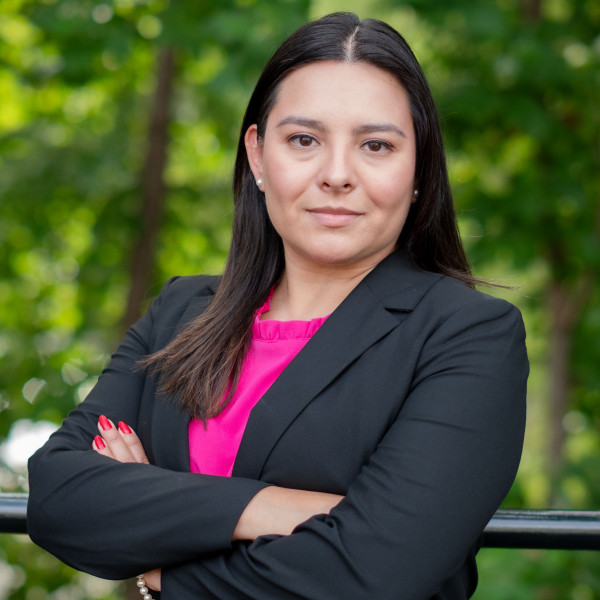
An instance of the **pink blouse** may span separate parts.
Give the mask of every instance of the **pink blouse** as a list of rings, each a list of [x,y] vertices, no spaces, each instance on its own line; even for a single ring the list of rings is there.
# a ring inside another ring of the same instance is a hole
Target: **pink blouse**
[[[225,409],[218,415],[208,421],[205,428],[203,423],[196,419],[191,420],[188,429],[191,472],[224,476],[231,476],[235,459],[251,410],[286,367],[328,317],[317,318],[310,321],[287,321],[261,320],[261,316],[269,310],[272,293],[265,303],[257,312],[252,327],[252,337],[249,350],[243,365],[238,385],[233,397]]]

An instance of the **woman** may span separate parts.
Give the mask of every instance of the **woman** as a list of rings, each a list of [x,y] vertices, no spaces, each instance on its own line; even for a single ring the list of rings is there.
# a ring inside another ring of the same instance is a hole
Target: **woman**
[[[235,215],[232,244],[224,276],[170,279],[145,316],[129,331],[95,388],[30,462],[29,531],[32,539],[69,564],[104,578],[125,578],[143,571],[149,588],[162,590],[162,598],[276,598],[461,599],[471,597],[476,585],[475,556],[484,527],[508,491],[517,470],[523,440],[527,367],[522,320],[513,305],[476,292],[456,227],[437,115],[423,73],[405,41],[385,23],[336,13],[304,26],[283,43],[266,67],[251,98],[242,127],[234,178]]]

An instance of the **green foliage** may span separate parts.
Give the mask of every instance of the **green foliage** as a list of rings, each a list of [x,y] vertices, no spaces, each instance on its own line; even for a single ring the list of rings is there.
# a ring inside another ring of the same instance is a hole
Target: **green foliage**
[[[483,549],[478,556],[480,571],[480,583],[473,600],[593,600],[597,598],[600,587],[600,576],[597,569],[598,557],[597,552],[589,551],[524,550],[504,549]]]
[[[119,600],[124,597],[118,593],[120,584],[116,582],[98,579],[75,571],[30,542],[26,536],[3,536],[0,552],[0,597],[15,600],[45,600],[46,598],[70,600]]]
[[[547,302],[550,286],[559,285],[571,296],[586,291],[573,328],[569,368],[571,391],[563,463],[555,493],[564,508],[597,508],[600,503],[600,442],[596,433],[600,424],[600,288],[593,275],[600,272],[600,158],[598,153],[600,66],[600,8],[589,0],[548,0],[523,2],[515,0],[414,0],[406,3],[387,0],[319,0],[170,2],[166,0],[3,0],[0,15],[0,442],[19,419],[58,423],[92,387],[118,338],[129,285],[129,260],[140,226],[141,179],[158,53],[164,47],[175,48],[176,73],[166,180],[168,192],[150,298],[169,275],[221,271],[227,251],[231,213],[230,181],[236,140],[245,102],[263,64],[281,40],[309,17],[347,9],[386,20],[407,37],[426,71],[441,111],[461,228],[478,275],[521,287],[518,291],[495,290],[520,306],[525,316],[531,362],[529,426],[521,472],[507,502],[511,506],[544,507],[552,489],[546,463],[548,354],[552,319]],[[600,597],[595,553],[489,550],[481,552],[481,583],[477,597],[492,600],[528,598],[590,600]],[[73,572],[20,536],[2,536],[0,547],[0,597],[35,600],[53,597],[116,599],[118,588]],[[0,484],[4,492],[25,489],[23,474],[0,466]]]
[[[145,148],[157,50],[165,44],[177,49],[176,100],[172,109],[171,142],[167,172],[168,197],[154,286],[148,296],[156,294],[161,282],[174,273],[221,271],[229,242],[229,220],[231,213],[230,176],[238,128],[251,84],[280,38],[306,20],[307,2],[292,0],[268,8],[261,2],[217,2],[185,3],[117,1],[103,4],[81,1],[32,2],[16,1],[5,2],[0,22],[0,92],[4,100],[0,118],[0,350],[2,358],[0,436],[6,436],[11,423],[21,418],[44,419],[57,422],[81,400],[99,373],[120,334],[119,327],[128,287],[129,256],[140,225],[140,174]],[[29,383],[25,403],[22,388]]]

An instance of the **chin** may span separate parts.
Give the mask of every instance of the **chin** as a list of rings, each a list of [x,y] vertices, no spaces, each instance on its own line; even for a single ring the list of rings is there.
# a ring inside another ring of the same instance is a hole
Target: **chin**
[[[309,258],[316,264],[324,266],[337,266],[341,267],[348,266],[357,265],[364,262],[365,258],[354,256],[339,252],[330,252],[328,253],[319,253],[318,255],[314,255]]]

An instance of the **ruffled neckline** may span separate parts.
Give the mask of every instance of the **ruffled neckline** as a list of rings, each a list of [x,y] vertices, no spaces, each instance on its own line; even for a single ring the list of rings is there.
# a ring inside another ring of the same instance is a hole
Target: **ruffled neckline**
[[[252,327],[252,335],[254,339],[259,339],[269,341],[283,340],[306,339],[311,337],[327,319],[330,315],[309,320],[309,321],[296,320],[282,321],[265,319],[261,321],[261,316],[270,310],[270,303],[274,292],[273,288],[263,306],[258,309],[255,316]]]

